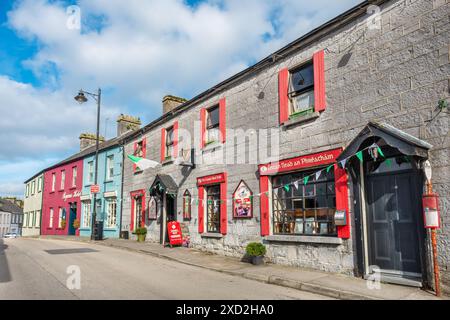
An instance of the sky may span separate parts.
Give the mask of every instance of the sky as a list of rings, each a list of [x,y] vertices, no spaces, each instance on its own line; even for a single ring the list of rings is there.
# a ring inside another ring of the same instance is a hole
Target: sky
[[[83,132],[95,132],[96,118],[95,100],[79,106],[73,98],[80,88],[92,92],[102,87],[102,111],[100,132],[109,139],[116,135],[116,117],[122,113],[137,116],[145,124],[161,115],[161,100],[164,95],[171,94],[189,99],[262,59],[300,36],[358,4],[362,0],[277,0],[81,0],[77,1],[25,0],[18,1],[0,0],[0,196],[23,196],[23,182],[41,170],[79,151],[79,134]]]

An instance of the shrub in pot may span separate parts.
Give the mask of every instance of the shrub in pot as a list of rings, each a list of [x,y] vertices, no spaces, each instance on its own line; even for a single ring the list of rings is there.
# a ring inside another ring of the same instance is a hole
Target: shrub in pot
[[[140,242],[144,242],[146,238],[147,230],[147,228],[145,227],[140,227],[136,229],[135,233],[137,236],[138,237],[137,241]]]
[[[73,222],[73,228],[75,229],[79,229],[80,225],[80,223],[79,219],[75,219]]]
[[[252,264],[257,265],[263,264],[264,260],[263,259],[266,252],[266,248],[262,243],[252,242],[253,243],[249,243],[246,247],[246,252],[247,254],[251,259]]]

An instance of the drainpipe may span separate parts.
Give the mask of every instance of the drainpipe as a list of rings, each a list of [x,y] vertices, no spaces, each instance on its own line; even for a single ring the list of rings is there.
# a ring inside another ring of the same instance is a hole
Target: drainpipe
[[[124,147],[123,143],[121,147],[122,157],[122,163],[121,182],[121,190],[120,194],[121,198],[120,205],[120,213],[119,232],[119,240],[122,230],[123,210],[123,203],[124,199],[123,195],[124,175],[124,165],[125,159],[124,154]]]

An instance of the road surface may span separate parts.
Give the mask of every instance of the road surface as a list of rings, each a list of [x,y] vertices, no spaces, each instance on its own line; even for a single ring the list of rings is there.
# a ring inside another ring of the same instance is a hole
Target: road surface
[[[87,243],[48,239],[17,238],[19,239],[0,239],[0,300],[5,299],[226,299],[303,299],[330,299],[323,296],[267,284],[158,258],[143,254]]]

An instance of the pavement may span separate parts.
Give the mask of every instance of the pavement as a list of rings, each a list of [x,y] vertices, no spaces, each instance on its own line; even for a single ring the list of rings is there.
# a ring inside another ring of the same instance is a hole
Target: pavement
[[[0,301],[13,299],[28,300],[54,300],[90,300],[94,299],[105,300],[111,299],[122,300],[158,299],[171,300],[207,300],[211,299],[222,300],[327,300],[329,297],[233,276],[139,253],[135,251],[123,250],[94,243],[83,243],[76,241],[64,241],[53,239],[41,239],[20,238],[16,239],[0,239]]]
[[[222,256],[200,251],[192,248],[178,247],[172,248],[149,242],[141,243],[132,240],[116,239],[107,239],[100,241],[93,241],[88,238],[64,236],[40,236],[44,239],[54,239],[92,243],[140,253],[177,262],[183,264],[257,281],[268,284],[275,285],[321,295],[336,299],[353,300],[441,300],[432,293],[418,288],[392,284],[380,283],[379,288],[368,287],[368,281],[358,278],[345,275],[300,268],[269,264],[255,266],[234,257]]]

